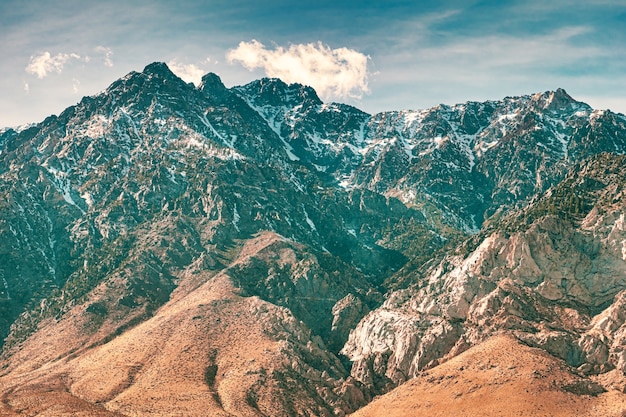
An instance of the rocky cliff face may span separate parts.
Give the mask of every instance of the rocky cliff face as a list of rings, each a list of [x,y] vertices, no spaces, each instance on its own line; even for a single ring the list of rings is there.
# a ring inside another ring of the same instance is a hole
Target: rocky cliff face
[[[509,331],[527,344],[540,347],[587,373],[601,373],[622,365],[621,348],[614,344],[620,336],[623,291],[626,286],[626,261],[623,250],[626,239],[624,231],[624,157],[602,154],[576,166],[564,180],[524,209],[512,212],[435,265],[423,276],[415,276],[415,283],[407,289],[392,293],[380,308],[368,314],[351,334],[343,352],[354,361],[353,376],[364,383],[380,388],[400,383],[498,332]]]
[[[592,109],[561,90],[482,103],[471,102],[419,111],[396,111],[370,115],[344,104],[322,103],[312,88],[266,78],[228,89],[215,74],[207,74],[198,88],[177,78],[164,64],[154,63],[115,82],[103,92],[37,124],[0,132],[0,334],[5,341],[2,353],[5,412],[17,412],[20,400],[51,389],[64,391],[78,403],[98,403],[114,414],[151,414],[150,401],[172,414],[184,405],[168,403],[166,396],[180,396],[182,391],[165,391],[159,400],[148,398],[149,387],[181,384],[189,390],[186,415],[204,404],[217,415],[341,415],[355,410],[376,395],[504,330],[529,345],[540,347],[589,375],[624,369],[622,303],[626,281],[623,183],[626,117]],[[113,367],[107,381],[95,378],[92,364]],[[175,355],[182,355],[176,366],[165,366]]]

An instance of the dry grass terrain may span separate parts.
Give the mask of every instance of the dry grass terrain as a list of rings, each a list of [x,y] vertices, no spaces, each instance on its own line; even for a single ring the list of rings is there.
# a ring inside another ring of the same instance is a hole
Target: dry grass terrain
[[[220,276],[211,282],[176,302],[164,307],[156,316],[107,343],[89,350],[74,358],[70,355],[46,366],[31,365],[34,369],[27,371],[24,366],[2,379],[3,403],[2,415],[63,415],[65,409],[69,415],[120,415],[180,416],[229,415],[225,409],[238,415],[254,416],[259,414],[247,405],[245,397],[248,388],[258,381],[261,367],[271,368],[279,349],[277,343],[264,336],[263,329],[255,315],[264,304],[258,299],[238,298],[231,293],[218,296],[229,284]],[[38,347],[32,343],[25,348],[29,351]],[[96,408],[92,404],[100,405],[98,413]]]
[[[301,340],[304,345],[310,347],[303,325],[285,309],[263,301],[257,297],[240,297],[225,273],[204,277],[190,273],[185,276],[169,302],[151,318],[105,343],[87,348],[80,330],[83,326],[81,314],[77,313],[39,332],[19,348],[0,375],[0,416],[208,416],[231,416],[292,415],[284,400],[291,387],[275,375],[293,367],[296,359],[289,356],[291,345]],[[245,245],[235,262],[243,262],[278,239],[274,234],[261,236]],[[297,416],[299,404],[307,402],[307,395],[300,400],[296,388],[289,406]],[[64,343],[70,347],[74,344],[84,346],[78,350],[63,348]]]
[[[613,390],[595,396],[590,394],[596,386],[589,380],[576,375],[561,361],[538,349],[525,346],[509,336],[497,336],[428,371],[383,396],[377,398],[371,403],[352,415],[356,417],[454,416],[458,417],[499,416],[503,417],[524,416],[539,416],[566,417],[577,416],[602,417],[626,415],[626,395]]]

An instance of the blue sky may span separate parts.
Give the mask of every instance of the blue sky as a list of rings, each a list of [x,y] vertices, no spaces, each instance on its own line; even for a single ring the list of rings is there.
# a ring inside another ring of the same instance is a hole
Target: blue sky
[[[600,108],[626,113],[626,0],[433,1],[400,0],[376,1],[245,1],[241,0],[177,1],[3,0],[0,5],[0,127],[39,121],[79,101],[82,96],[95,94],[132,70],[140,71],[153,60],[167,62],[190,81],[207,72],[216,72],[227,86],[239,85],[270,74],[313,85],[323,92],[324,99],[350,103],[370,113],[396,109],[422,109],[442,103],[452,104],[469,100],[484,100],[564,88],[575,98]]]

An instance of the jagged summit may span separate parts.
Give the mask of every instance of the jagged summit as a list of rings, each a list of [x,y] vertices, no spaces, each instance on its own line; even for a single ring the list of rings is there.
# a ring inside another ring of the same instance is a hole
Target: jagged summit
[[[544,109],[550,111],[558,111],[562,110],[575,109],[579,111],[586,110],[591,111],[591,107],[574,99],[562,88],[559,88],[554,91],[547,91],[543,93],[537,93],[532,96],[532,100],[540,109]]]
[[[135,82],[140,83],[145,83],[147,88],[164,88],[169,89],[189,87],[193,89],[192,85],[188,84],[171,71],[165,62],[155,62],[146,66],[142,72],[135,75]]]
[[[292,107],[301,104],[305,106],[316,105],[322,104],[322,102],[313,88],[298,83],[288,84],[277,78],[264,78],[254,81],[237,89],[244,91],[254,97],[259,97],[256,101],[262,105],[284,106],[288,106]]]
[[[221,94],[227,89],[218,75],[214,73],[206,73],[202,78],[201,85],[200,83],[199,89],[207,94]]]
[[[169,68],[166,63],[162,62],[154,62],[149,64],[143,69],[142,74],[156,76],[160,76],[164,78],[170,78],[174,77],[178,78]]]

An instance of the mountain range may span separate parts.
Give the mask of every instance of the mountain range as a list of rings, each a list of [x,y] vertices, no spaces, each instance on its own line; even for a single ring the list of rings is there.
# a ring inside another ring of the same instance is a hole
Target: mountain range
[[[389,111],[371,115],[346,104],[322,102],[312,88],[268,78],[227,89],[216,74],[205,74],[199,87],[184,82],[160,62],[115,81],[106,90],[36,124],[0,130],[0,409],[2,415],[324,416],[381,415],[398,396],[406,396],[399,414],[435,415],[441,404],[459,400],[466,415],[490,415],[485,402],[472,400],[500,370],[501,395],[519,395],[519,405],[540,374],[556,370],[549,385],[563,405],[543,413],[623,415],[626,386],[626,232],[625,220],[626,116],[578,102],[563,90],[420,110]],[[449,377],[465,386],[458,397],[447,398]],[[517,378],[511,369],[522,369],[521,356],[529,376]]]

